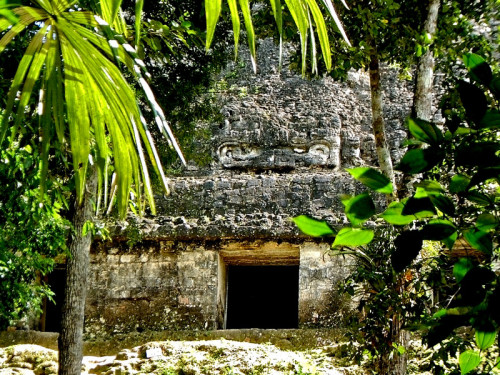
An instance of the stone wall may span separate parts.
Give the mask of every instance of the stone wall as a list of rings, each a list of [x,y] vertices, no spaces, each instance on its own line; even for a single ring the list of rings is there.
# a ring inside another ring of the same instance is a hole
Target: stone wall
[[[299,265],[299,300],[298,307],[299,327],[338,327],[341,320],[340,315],[331,313],[341,308],[332,297],[331,292],[336,283],[345,277],[350,261],[342,258],[327,256],[328,244],[305,241],[296,242],[250,241],[144,241],[130,248],[124,243],[108,244],[104,242],[96,243],[92,252],[86,312],[85,334],[88,339],[130,332],[177,330],[209,330],[225,328],[224,320],[226,304],[224,292],[228,286],[224,275],[227,265]]]
[[[212,134],[210,144],[213,160],[207,168],[190,163],[181,175],[170,179],[171,195],[157,197],[158,217],[131,218],[125,223],[118,223],[115,229],[115,244],[99,243],[93,249],[86,324],[86,336],[148,330],[223,329],[226,304],[226,267],[231,264],[276,265],[299,264],[299,327],[331,327],[339,324],[347,304],[333,292],[334,285],[347,275],[351,260],[325,255],[330,243],[313,242],[301,235],[289,219],[301,213],[324,219],[336,227],[345,222],[340,195],[359,193],[364,189],[345,172],[345,168],[360,165],[377,166],[371,125],[369,78],[364,72],[352,72],[343,84],[328,78],[320,78],[309,81],[286,69],[289,55],[285,50],[285,67],[278,73],[277,47],[269,40],[263,40],[258,48],[259,73],[253,75],[246,52],[242,52],[240,61],[230,64],[221,77],[218,87],[223,121],[215,124],[204,124]],[[384,74],[387,133],[392,156],[396,162],[404,152],[401,147],[405,134],[403,123],[411,104],[411,87],[394,73]],[[130,248],[123,241],[132,235],[142,240]],[[382,197],[375,196],[378,206],[384,205]]]

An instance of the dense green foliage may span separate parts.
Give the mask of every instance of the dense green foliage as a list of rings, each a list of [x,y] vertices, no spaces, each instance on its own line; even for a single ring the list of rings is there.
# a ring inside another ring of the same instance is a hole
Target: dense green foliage
[[[362,281],[373,287],[376,295],[367,299],[376,317],[382,310],[402,308],[401,317],[408,320],[406,326],[427,327],[425,335],[428,345],[433,346],[447,339],[458,327],[471,327],[476,333],[476,348],[485,350],[494,341],[500,326],[500,280],[493,267],[499,256],[500,194],[500,141],[497,134],[500,124],[500,76],[492,73],[488,64],[478,55],[469,54],[464,57],[465,66],[469,69],[471,81],[456,81],[456,92],[447,98],[443,111],[446,121],[444,132],[435,124],[417,119],[409,119],[407,123],[414,143],[421,144],[420,148],[408,150],[397,167],[400,171],[420,176],[410,197],[391,203],[383,212],[375,214],[371,196],[365,193],[347,200],[346,215],[352,225],[337,232],[333,246],[340,253],[354,253],[367,264],[356,272],[355,280]],[[401,286],[419,295],[422,287],[404,282],[408,275],[438,292],[440,297],[426,310],[434,315],[430,318],[412,314],[408,308],[431,296],[423,294],[404,303],[404,293],[393,300],[383,298],[382,291],[401,292]],[[481,352],[471,349],[460,354],[459,364],[462,375],[471,371],[481,363]],[[368,169],[364,168],[351,175],[372,190],[389,183],[381,174],[375,179],[364,179]],[[391,265],[374,279],[373,264],[381,254],[374,252],[381,240],[390,242],[383,246],[385,263]],[[363,227],[368,218],[379,225],[392,227],[391,235],[384,234],[381,239],[374,237],[374,229]],[[425,241],[435,241],[441,244],[436,255],[431,257],[421,250]],[[311,218],[307,224],[307,233],[312,234],[310,228],[325,225]],[[386,278],[397,281],[397,287],[387,287]],[[454,345],[449,352],[438,352],[445,358],[457,349]],[[422,259],[426,260],[427,271],[422,274]],[[379,321],[378,329],[383,333],[384,325]],[[486,370],[494,366],[494,362],[484,365]],[[375,170],[369,169],[372,175],[378,176]],[[384,287],[379,292],[376,283]],[[315,235],[325,235],[319,231]]]
[[[50,182],[43,205],[41,204],[38,187],[40,178],[38,167],[39,155],[34,145],[26,145],[21,150],[1,149],[0,162],[0,223],[0,286],[0,330],[5,329],[11,321],[21,319],[27,314],[35,315],[40,311],[42,298],[51,296],[51,291],[43,284],[43,277],[53,269],[55,256],[64,252],[68,227],[66,221],[59,215],[65,200],[61,195],[61,187]]]

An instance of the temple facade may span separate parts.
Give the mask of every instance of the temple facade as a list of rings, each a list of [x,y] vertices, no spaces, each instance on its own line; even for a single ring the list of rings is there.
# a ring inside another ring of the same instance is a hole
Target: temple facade
[[[368,74],[361,72],[351,72],[345,82],[336,82],[329,77],[307,80],[287,68],[287,51],[283,70],[278,71],[277,47],[269,40],[263,40],[258,49],[259,72],[254,75],[247,55],[243,52],[238,62],[230,64],[220,77],[227,89],[219,97],[222,119],[217,123],[202,124],[210,135],[211,162],[203,168],[190,163],[182,175],[170,178],[170,196],[157,196],[157,216],[131,219],[117,226],[113,242],[95,242],[91,254],[91,269],[88,286],[85,330],[87,337],[136,331],[201,329],[334,327],[338,324],[350,302],[335,293],[335,285],[347,276],[354,260],[329,254],[331,239],[318,240],[301,235],[289,218],[303,214],[327,220],[332,226],[341,226],[345,221],[340,196],[344,194],[355,195],[365,190],[345,172],[345,168],[363,165],[376,166],[374,137],[371,131],[371,106]],[[404,120],[411,110],[411,84],[400,80],[393,72],[384,76],[386,125],[389,144],[394,161],[403,155],[402,143],[405,139]],[[374,197],[380,206],[383,197]]]

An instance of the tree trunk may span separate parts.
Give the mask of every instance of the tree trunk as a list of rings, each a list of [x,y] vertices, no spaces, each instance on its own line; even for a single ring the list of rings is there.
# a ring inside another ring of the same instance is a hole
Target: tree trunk
[[[433,116],[432,110],[433,92],[434,69],[435,63],[432,49],[428,46],[426,52],[419,58],[415,80],[414,98],[412,106],[411,117],[431,121]],[[427,17],[424,23],[424,27],[423,32],[430,35],[432,39],[436,32],[440,4],[440,0],[429,0]],[[411,190],[410,186],[414,177],[405,173],[401,179],[401,183],[398,189],[398,197],[402,199],[409,195]]]
[[[431,121],[432,116],[433,83],[435,60],[434,62],[433,52],[428,45],[426,52],[420,57],[417,68],[416,79],[414,94],[414,99],[412,109],[412,117],[414,117],[428,121]],[[440,4],[440,0],[429,0],[429,4],[427,16],[424,24],[424,28],[423,32],[433,38],[437,28],[437,23]]]
[[[374,40],[370,38],[369,42],[370,48],[370,62],[369,69],[371,96],[372,118],[372,127],[375,140],[376,151],[380,168],[383,174],[387,176],[395,188],[395,180],[391,156],[387,144],[385,130],[385,122],[383,118],[383,95],[380,76],[380,67],[378,53],[376,44]]]
[[[69,255],[66,262],[66,279],[65,296],[62,311],[61,331],[58,342],[59,352],[59,375],[80,375],[82,366],[84,312],[87,287],[87,280],[89,264],[89,255],[92,238],[90,231],[84,236],[82,231],[85,223],[94,218],[93,205],[95,201],[97,186],[97,167],[91,166],[91,175],[88,180],[84,199],[81,205],[75,205],[72,221],[74,229],[69,241]]]

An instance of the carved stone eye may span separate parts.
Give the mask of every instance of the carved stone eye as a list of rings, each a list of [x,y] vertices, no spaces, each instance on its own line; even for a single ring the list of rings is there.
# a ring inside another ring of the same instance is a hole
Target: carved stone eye
[[[237,145],[231,144],[225,144],[220,146],[218,151],[218,155],[220,159],[231,158],[233,157],[234,149],[237,148]]]
[[[260,149],[254,146],[242,144],[234,143],[226,143],[219,147],[218,153],[220,160],[228,161],[228,160],[244,160],[251,159],[257,156],[261,153]]]
[[[320,143],[312,145],[309,149],[309,153],[315,155],[325,157],[327,158],[328,157],[330,153],[330,149],[328,145]]]

